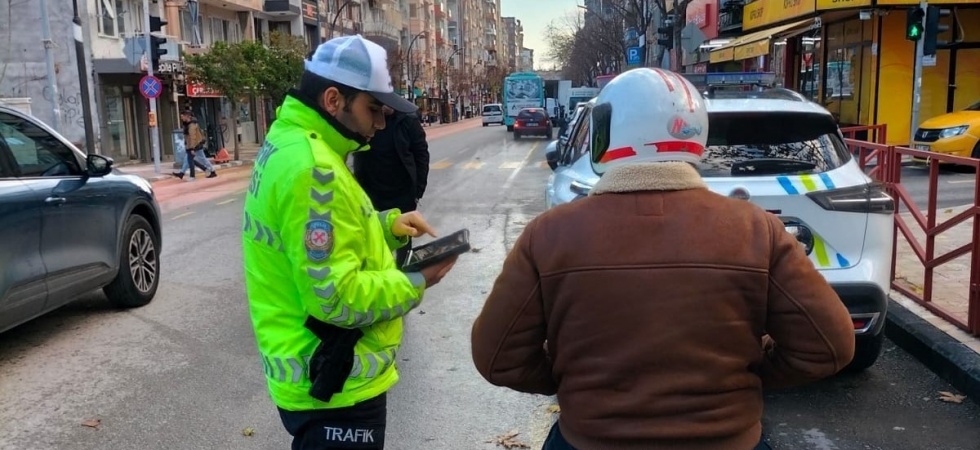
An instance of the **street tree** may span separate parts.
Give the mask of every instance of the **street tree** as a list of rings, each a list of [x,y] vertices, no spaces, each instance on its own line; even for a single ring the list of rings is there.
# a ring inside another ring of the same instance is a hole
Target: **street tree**
[[[681,47],[682,31],[687,23],[687,10],[692,0],[680,0],[674,4],[673,12],[675,16],[673,29],[674,37],[674,48],[672,69],[679,72],[683,72],[683,58],[684,52]]]
[[[297,86],[301,78],[304,68],[304,62],[308,48],[306,41],[302,38],[274,30],[269,36],[267,46],[249,46],[249,49],[255,50],[258,54],[254,61],[261,62],[256,73],[256,85],[259,93],[272,101],[274,105],[280,105],[290,89]]]
[[[545,29],[545,40],[548,46],[547,58],[559,67],[564,68],[569,64],[577,33],[582,27],[582,19],[580,14],[574,12],[570,12],[561,17],[556,18],[550,21]]]
[[[612,0],[609,3],[617,14],[623,21],[627,28],[634,28],[640,36],[644,38],[654,21],[656,11],[659,10],[662,14],[666,13],[666,9],[665,0]],[[644,42],[640,43],[641,60],[643,65],[647,60],[649,46]]]
[[[258,73],[263,70],[264,60],[264,45],[259,42],[247,40],[237,43],[229,43],[222,41],[215,42],[206,53],[194,54],[188,53],[184,55],[188,80],[204,84],[218,91],[231,102],[232,130],[237,129],[237,117],[238,105],[247,95],[255,92],[258,84]],[[233,131],[234,160],[240,160],[239,140]]]

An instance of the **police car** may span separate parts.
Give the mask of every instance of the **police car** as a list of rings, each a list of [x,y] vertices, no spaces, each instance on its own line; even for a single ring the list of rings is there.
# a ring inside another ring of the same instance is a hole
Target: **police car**
[[[712,87],[705,97],[709,120],[707,149],[698,169],[710,190],[719,194],[747,200],[780,217],[787,231],[795,236],[813,263],[834,288],[851,313],[857,342],[855,357],[848,369],[862,370],[874,364],[882,348],[893,242],[894,200],[861,170],[846,146],[834,118],[827,110],[792,91],[784,89],[716,90]],[[591,140],[589,113],[594,104],[589,102],[566,142],[550,147],[547,157],[554,170],[546,186],[547,208],[585,197],[600,178],[593,172],[588,154]],[[752,84],[764,84],[764,79]]]

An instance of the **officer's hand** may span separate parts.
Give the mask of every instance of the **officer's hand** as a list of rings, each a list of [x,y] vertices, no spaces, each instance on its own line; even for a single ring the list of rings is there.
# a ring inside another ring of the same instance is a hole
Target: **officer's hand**
[[[427,288],[431,287],[439,283],[441,280],[453,267],[459,256],[457,255],[438,263],[421,269],[421,273],[425,279]]]
[[[419,237],[424,234],[428,234],[433,237],[436,237],[436,231],[428,224],[420,213],[416,211],[412,211],[398,216],[395,220],[392,226],[391,231],[394,236],[399,237],[409,236],[413,237]]]

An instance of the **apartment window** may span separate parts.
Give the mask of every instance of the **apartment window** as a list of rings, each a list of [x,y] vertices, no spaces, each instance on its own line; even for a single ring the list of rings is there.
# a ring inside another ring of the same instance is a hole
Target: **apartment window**
[[[411,4],[410,7],[410,17],[413,18],[418,18],[418,8],[416,4]]]
[[[189,43],[194,43],[193,32],[192,20],[191,15],[189,11],[185,9],[181,11],[180,17],[181,37],[182,40]]]
[[[98,30],[100,34],[107,36],[118,37],[124,31],[125,27],[123,16],[125,12],[124,6],[122,0],[97,0],[97,13],[99,17],[98,24]],[[121,24],[122,30],[119,29]]]

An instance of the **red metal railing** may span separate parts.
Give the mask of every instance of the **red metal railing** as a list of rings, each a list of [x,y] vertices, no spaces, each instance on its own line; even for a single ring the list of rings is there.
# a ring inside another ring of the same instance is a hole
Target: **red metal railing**
[[[980,335],[980,230],[980,160],[941,154],[884,144],[885,127],[881,125],[874,127],[863,127],[869,134],[873,131],[880,143],[849,139],[844,140],[852,151],[859,155],[862,169],[873,159],[876,164],[868,173],[873,178],[884,183],[896,202],[891,273],[891,287],[907,296],[937,315],[973,335]],[[933,302],[936,268],[957,258],[970,253],[970,277],[966,321]],[[938,224],[939,165],[943,163],[954,164],[973,168],[975,175],[973,206]],[[929,167],[927,202],[925,213],[916,203],[907,189],[901,184],[902,162],[907,157],[925,159]],[[913,287],[909,281],[896,278],[896,272],[899,234],[903,237],[924,267],[922,287]],[[966,243],[938,256],[936,241],[939,235],[970,219],[973,219],[971,239]],[[911,216],[911,220],[906,219],[902,213],[903,206]],[[916,232],[925,236],[922,243],[916,236]],[[862,131],[855,128],[847,129],[853,134]]]

